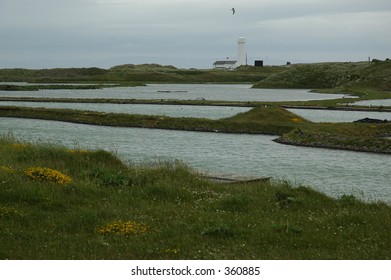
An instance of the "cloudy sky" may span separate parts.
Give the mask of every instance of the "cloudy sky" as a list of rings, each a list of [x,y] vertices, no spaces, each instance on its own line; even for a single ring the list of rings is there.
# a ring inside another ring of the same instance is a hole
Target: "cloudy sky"
[[[0,68],[16,68],[88,67],[93,66],[105,68],[120,64],[156,63],[184,68],[211,68],[215,59],[237,58],[237,39],[242,36],[246,38],[246,47],[249,65],[256,59],[264,60],[265,64],[272,65],[284,64],[288,61],[296,62],[345,61],[364,61],[369,57],[381,59],[391,58],[391,0],[385,0],[0,0]],[[234,16],[231,10],[233,6],[237,10]]]

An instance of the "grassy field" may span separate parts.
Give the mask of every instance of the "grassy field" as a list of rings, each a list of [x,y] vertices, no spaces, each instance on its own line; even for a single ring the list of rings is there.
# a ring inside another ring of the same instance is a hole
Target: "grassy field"
[[[365,204],[348,195],[335,200],[305,187],[292,188],[287,182],[276,183],[220,184],[203,179],[181,163],[158,163],[152,166],[144,166],[124,164],[113,155],[103,151],[70,150],[65,148],[46,144],[22,143],[9,136],[2,136],[0,143],[0,259],[7,259],[391,259],[391,207],[381,203]]]

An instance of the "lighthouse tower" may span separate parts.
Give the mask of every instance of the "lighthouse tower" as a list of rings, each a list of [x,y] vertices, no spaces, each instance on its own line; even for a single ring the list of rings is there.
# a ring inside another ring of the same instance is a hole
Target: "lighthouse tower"
[[[238,44],[238,56],[237,61],[235,65],[235,67],[240,67],[238,66],[246,65],[247,64],[246,59],[245,40],[245,38],[244,37],[240,37],[237,42]]]

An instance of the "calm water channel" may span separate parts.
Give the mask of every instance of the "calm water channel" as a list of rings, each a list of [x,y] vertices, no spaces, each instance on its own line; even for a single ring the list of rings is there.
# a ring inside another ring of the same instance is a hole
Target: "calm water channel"
[[[129,99],[167,99],[190,100],[202,99],[211,100],[238,101],[294,101],[317,100],[341,98],[345,95],[333,94],[326,94],[312,93],[307,90],[262,89],[252,89],[251,85],[235,84],[152,84],[138,87],[117,87],[94,90],[51,90],[29,91],[18,91],[14,92],[6,91],[0,91],[0,97],[39,97],[62,98],[106,98]]]
[[[289,146],[278,144],[272,141],[274,137],[259,135],[207,133],[133,128],[121,128],[74,124],[62,122],[9,118],[0,118],[0,130],[4,133],[11,131],[17,137],[23,139],[48,141],[62,144],[71,147],[103,149],[115,152],[124,160],[136,163],[157,160],[181,160],[196,169],[214,173],[241,174],[259,176],[271,176],[275,179],[289,180],[298,184],[308,185],[331,196],[339,196],[343,194],[352,194],[366,200],[381,200],[391,204],[391,178],[390,155],[385,155]]]

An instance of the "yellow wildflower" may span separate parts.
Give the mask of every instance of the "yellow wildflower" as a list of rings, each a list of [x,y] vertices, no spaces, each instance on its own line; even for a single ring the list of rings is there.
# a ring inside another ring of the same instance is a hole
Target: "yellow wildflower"
[[[118,221],[114,221],[96,229],[97,232],[101,234],[113,234],[126,235],[139,234],[146,233],[148,229],[148,226],[138,223],[134,221],[124,221],[120,220]]]
[[[24,174],[34,181],[47,181],[62,184],[66,184],[71,182],[72,181],[71,177],[68,176],[56,170],[48,168],[38,167],[31,167],[33,168],[28,168],[24,170]]]

